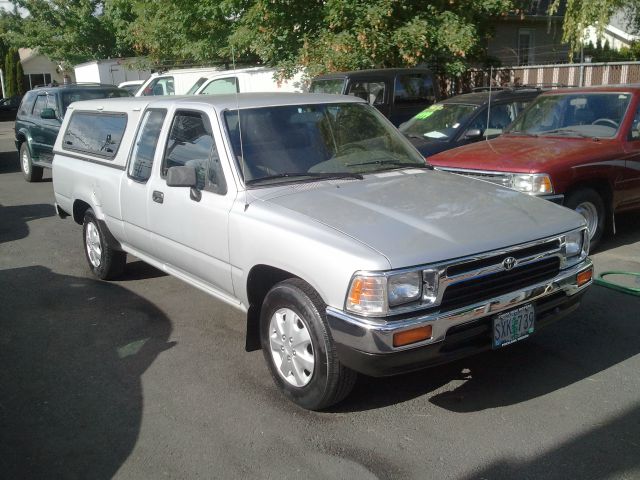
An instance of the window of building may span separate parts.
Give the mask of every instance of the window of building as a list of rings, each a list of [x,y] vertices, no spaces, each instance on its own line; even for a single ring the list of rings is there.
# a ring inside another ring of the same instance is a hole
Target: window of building
[[[528,65],[533,64],[534,60],[534,30],[530,29],[519,29],[518,34],[518,65]]]

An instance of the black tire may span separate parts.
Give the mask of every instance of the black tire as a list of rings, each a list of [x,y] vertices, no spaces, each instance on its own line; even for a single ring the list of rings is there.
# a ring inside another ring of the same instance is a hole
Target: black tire
[[[27,182],[38,182],[42,180],[43,174],[43,167],[34,166],[32,160],[30,152],[26,141],[21,144],[20,148],[19,157],[20,167],[23,174],[24,178]]]
[[[590,188],[581,188],[573,191],[568,194],[565,201],[565,206],[585,215],[585,212],[590,211],[597,217],[593,223],[596,227],[594,232],[590,231],[590,246],[592,251],[596,247],[601,240],[606,226],[606,210],[602,197],[594,190]]]
[[[311,410],[320,410],[335,404],[345,398],[351,392],[358,374],[344,366],[339,362],[327,323],[324,303],[316,291],[305,282],[299,279],[289,279],[275,285],[267,294],[262,306],[260,320],[260,337],[264,356],[275,383],[290,400],[302,407]],[[272,354],[270,340],[270,323],[275,313],[283,308],[290,309],[302,320],[310,335],[315,365],[308,384],[299,387],[291,384],[283,377],[275,363]]]
[[[116,278],[122,274],[124,270],[126,262],[126,252],[113,249],[109,244],[107,236],[103,226],[96,218],[92,209],[89,209],[85,212],[83,224],[83,240],[85,255],[91,272],[97,277],[103,280],[110,280]],[[98,243],[98,249],[95,248]]]

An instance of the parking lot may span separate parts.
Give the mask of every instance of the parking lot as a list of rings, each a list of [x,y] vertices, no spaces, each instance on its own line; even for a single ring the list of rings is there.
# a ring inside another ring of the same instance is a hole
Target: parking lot
[[[61,220],[55,215],[50,171],[41,183],[28,184],[23,180],[13,142],[12,122],[0,123],[0,429],[0,476],[4,478],[343,478],[568,479],[640,478],[640,298],[593,285],[578,312],[518,345],[420,372],[386,379],[360,378],[352,395],[328,412],[316,413],[303,410],[286,401],[274,387],[261,352],[244,353],[244,315],[132,257],[121,281],[101,283],[89,274],[82,246],[82,228],[70,219]],[[640,272],[640,223],[635,214],[618,217],[618,234],[605,240],[593,257],[596,271],[621,270]]]

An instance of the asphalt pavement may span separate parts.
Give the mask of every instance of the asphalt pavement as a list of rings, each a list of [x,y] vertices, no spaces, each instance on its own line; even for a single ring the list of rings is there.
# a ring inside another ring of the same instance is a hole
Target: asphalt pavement
[[[351,397],[328,412],[307,412],[289,403],[276,391],[260,352],[244,352],[244,315],[199,291],[131,257],[123,279],[105,283],[90,276],[82,248],[82,228],[71,220],[55,217],[50,171],[41,183],[27,184],[21,177],[10,122],[0,123],[0,479],[83,479],[234,478],[312,479],[319,478],[498,479],[640,479],[640,299],[598,286],[591,286],[578,312],[515,346],[420,372],[386,379],[360,378]],[[618,236],[607,239],[593,258],[597,271],[620,269],[640,272],[640,213],[618,217]]]

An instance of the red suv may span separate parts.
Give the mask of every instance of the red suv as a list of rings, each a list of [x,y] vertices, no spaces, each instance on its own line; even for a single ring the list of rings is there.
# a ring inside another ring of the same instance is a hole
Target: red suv
[[[428,161],[437,168],[492,182],[559,203],[577,211],[586,218],[593,247],[600,240],[608,222],[614,227],[614,214],[621,211],[640,208],[640,85],[554,90],[539,96],[509,127],[503,135],[493,140],[473,144],[428,157]]]

